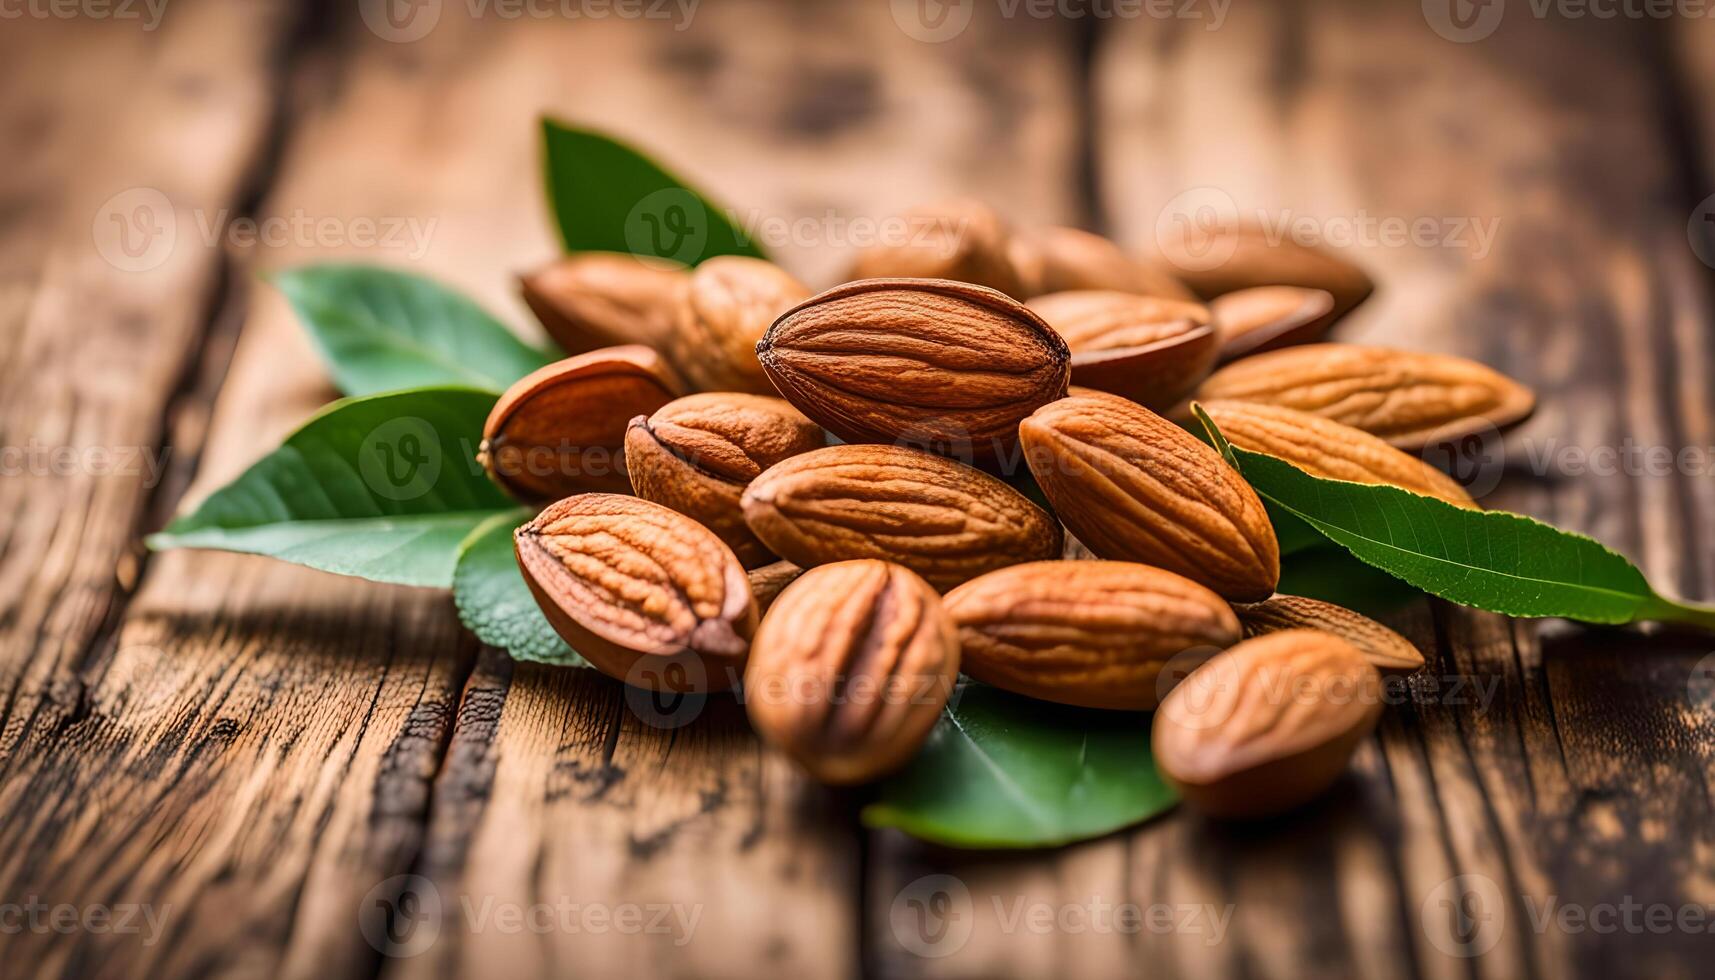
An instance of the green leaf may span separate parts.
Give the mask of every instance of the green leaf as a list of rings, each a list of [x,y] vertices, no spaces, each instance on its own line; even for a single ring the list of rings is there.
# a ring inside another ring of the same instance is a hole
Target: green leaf
[[[1661,598],[1631,561],[1593,539],[1508,512],[1470,510],[1394,487],[1317,478],[1278,458],[1230,446],[1200,406],[1192,407],[1216,444],[1264,499],[1303,521],[1359,559],[1429,593],[1460,604],[1520,617],[1558,617],[1602,624],[1620,624],[1655,618],[1715,628],[1715,608],[1686,605]]]
[[[517,506],[488,480],[473,459],[482,425],[497,396],[485,391],[443,386],[338,401],[318,413],[279,447],[147,542],[154,549],[197,547],[267,555],[326,571],[397,584],[449,587],[460,546],[470,532],[498,512],[512,512]]]
[[[929,841],[959,847],[1010,848],[1055,846],[1105,834],[1168,810],[1178,798],[1157,772],[1150,748],[1150,715],[1074,708],[1030,699],[968,680],[962,682],[922,750],[905,770],[881,784],[878,800],[865,808],[861,818],[870,827],[894,827]]]
[[[543,119],[547,191],[566,251],[606,251],[657,256],[692,265],[721,254],[767,258],[763,251],[709,199],[641,153],[604,134]]]
[[[583,658],[573,651],[550,626],[526,585],[515,556],[512,532],[531,517],[531,511],[519,509],[493,516],[471,532],[461,547],[453,580],[454,597],[461,620],[483,643],[507,650],[513,658],[558,665],[587,665]]]
[[[347,395],[364,395],[430,385],[459,385],[499,392],[524,375],[554,360],[553,356],[524,344],[496,319],[467,298],[431,280],[383,267],[354,265],[319,265],[280,271],[271,278],[294,307],[327,364],[337,387]]]

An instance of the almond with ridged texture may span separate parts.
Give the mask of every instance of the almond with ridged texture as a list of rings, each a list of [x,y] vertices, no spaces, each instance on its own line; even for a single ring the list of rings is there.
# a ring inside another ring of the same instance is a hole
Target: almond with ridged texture
[[[1403,450],[1415,451],[1440,442],[1503,427],[1525,418],[1534,407],[1534,394],[1523,385],[1483,365],[1460,357],[1345,344],[1319,344],[1289,348],[1245,358],[1218,369],[1194,393],[1197,401],[1236,400],[1292,408],[1364,430]]]
[[[1277,595],[1260,603],[1242,604],[1235,607],[1247,638],[1292,629],[1316,629],[1339,636],[1357,648],[1376,669],[1385,673],[1408,674],[1422,669],[1426,662],[1422,653],[1402,635],[1378,622],[1352,610],[1324,601],[1297,596]]]
[[[822,782],[837,784],[864,783],[899,769],[916,753],[939,717],[958,677],[959,651],[953,626],[934,590],[909,570],[883,561],[861,560],[823,566],[806,572],[778,597],[759,629],[745,676],[745,706],[754,728],[767,741],[780,748]]]
[[[1012,297],[1022,298],[1025,291],[1009,255],[1009,230],[1004,220],[990,207],[972,199],[954,199],[911,209],[894,219],[903,226],[901,240],[873,246],[860,253],[848,277],[853,280],[883,278],[921,278],[950,280],[993,288]]]
[[[1161,669],[1179,655],[1200,652],[1205,656],[1240,641],[1240,623],[1227,603],[1213,591],[1182,576],[1140,563],[1101,561],[1048,561],[1013,566],[984,575],[953,590],[946,596],[946,607],[959,628],[964,672],[985,683],[1034,698],[1092,708],[1149,710],[1159,703]]]
[[[1279,546],[1267,515],[1254,490],[1211,448],[1150,410],[1112,395],[1090,392],[1062,399],[1037,411],[1020,426],[1026,461],[1066,528],[1097,557],[1156,565],[1200,582],[1232,601],[1258,601],[1271,595],[1279,577]]]
[[[1290,286],[1259,286],[1235,291],[1215,298],[1209,304],[1221,341],[1221,360],[1229,360],[1255,353],[1319,340],[1335,320],[1333,295],[1325,290]]]
[[[715,532],[735,553],[747,568],[772,562],[775,558],[747,527],[740,502],[744,489],[764,470],[792,456],[823,446],[824,432],[781,399],[738,393],[704,393],[677,399],[649,416],[632,419],[625,438],[626,468],[636,494],[687,515]]]
[[[1436,498],[1466,509],[1479,509],[1466,490],[1452,478],[1420,458],[1396,449],[1377,437],[1338,422],[1288,408],[1243,402],[1217,400],[1200,404],[1228,441],[1238,448],[1278,457],[1314,476],[1357,483],[1391,485]]]
[[[1156,264],[1138,261],[1109,239],[1083,230],[1060,226],[1042,226],[1014,231],[1009,244],[1010,255],[1027,297],[1077,290],[1109,290],[1195,302],[1198,298],[1186,286]]]
[[[601,672],[635,686],[695,692],[723,690],[741,678],[759,615],[744,570],[732,552],[714,534],[684,515],[642,499],[609,494],[586,494],[557,501],[515,532],[515,550],[524,578],[550,623],[565,641]]]
[[[743,494],[743,509],[751,530],[776,554],[804,568],[861,557],[888,560],[912,569],[941,591],[1008,564],[1058,557],[1063,546],[1060,528],[1053,518],[1006,483],[978,470],[939,456],[895,446],[845,445],[825,448],[790,458],[760,475]]]
[[[636,344],[594,351],[547,365],[513,384],[496,403],[486,421],[478,459],[494,481],[520,500],[542,503],[585,491],[628,492],[631,486],[624,467],[624,441],[628,422],[638,414],[648,415],[683,393],[683,383],[654,350]]]
[[[1190,805],[1211,816],[1233,819],[1265,817],[1292,809],[1323,793],[1342,775],[1357,744],[1373,730],[1382,707],[1381,678],[1358,649],[1335,635],[1315,630],[1290,630],[1248,640],[1200,665],[1165,697],[1153,721],[1152,746],[1160,771]]]
[[[766,613],[784,589],[804,573],[804,569],[789,562],[782,560],[748,570],[748,576],[753,596],[761,612]]]
[[[1086,290],[1048,294],[1031,300],[1028,306],[1065,338],[1071,353],[1071,383],[1115,394],[1152,408],[1169,409],[1204,378],[1213,366],[1220,346],[1209,309],[1201,304],[1112,291]]]
[[[1358,305],[1373,292],[1373,283],[1363,269],[1342,256],[1316,246],[1303,244],[1255,221],[1241,221],[1211,231],[1186,223],[1163,225],[1158,240],[1164,259],[1175,275],[1201,297],[1211,299],[1243,289],[1262,286],[1288,285],[1328,291],[1335,299],[1335,315],[1343,314]]]
[[[845,284],[820,294],[778,318],[758,347],[759,361],[781,395],[809,417],[849,443],[899,443],[920,446],[976,462],[991,461],[1016,449],[1018,421],[1067,391],[1070,353],[1062,337],[1023,305],[992,289],[944,280],[880,279]]]
[[[756,347],[776,317],[811,296],[808,288],[776,265],[757,258],[722,255],[700,264],[684,281],[675,298],[672,319],[674,329],[668,347],[670,359],[693,388],[703,391],[730,391],[772,396],[776,392],[757,360]]]
[[[668,317],[672,302],[687,275],[684,266],[668,260],[619,253],[585,252],[563,258],[519,278],[524,299],[555,343],[572,356],[608,346],[630,344],[663,345],[669,328]]]

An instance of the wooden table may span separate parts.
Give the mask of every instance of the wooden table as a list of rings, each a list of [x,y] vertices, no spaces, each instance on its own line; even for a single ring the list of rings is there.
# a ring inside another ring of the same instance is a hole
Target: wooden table
[[[1449,40],[1415,2],[1175,4],[1196,16],[1049,20],[982,0],[965,30],[944,43],[913,38],[887,3],[707,1],[684,20],[502,15],[504,6],[446,2],[420,40],[369,3],[173,0],[154,31],[135,19],[29,15],[0,24],[0,522],[0,966],[6,976],[890,976],[1707,976],[1715,937],[1715,643],[1703,636],[1525,623],[1421,601],[1392,619],[1432,662],[1327,801],[1269,827],[1221,827],[1184,812],[1090,843],[1045,853],[956,853],[857,826],[855,795],[825,793],[757,743],[730,702],[669,733],[639,723],[616,685],[590,672],[515,664],[462,633],[446,595],[341,579],[262,559],[210,553],[144,554],[140,537],[257,458],[333,392],[292,315],[256,271],[333,258],[401,264],[469,291],[535,336],[509,278],[555,250],[538,184],[536,116],[544,111],[628,135],[740,210],[739,219],[805,218],[808,240],[775,245],[785,265],[820,285],[846,262],[841,223],[957,192],[993,200],[1019,221],[1080,223],[1141,246],[1176,194],[1212,186],[1243,208],[1370,236],[1353,251],[1382,285],[1342,336],[1479,357],[1536,386],[1543,407],[1506,441],[1503,479],[1486,501],[1594,534],[1624,551],[1670,592],[1715,599],[1715,484],[1707,465],[1661,474],[1575,463],[1601,447],[1714,448],[1715,30],[1709,19],[1541,16],[1515,2],[1491,36]],[[443,903],[433,940],[384,954],[359,925],[375,904],[429,892]],[[142,203],[174,228],[176,241],[141,258],[112,249]],[[1380,240],[1390,225],[1423,218],[1434,233],[1416,244]],[[96,908],[156,915],[121,931],[81,917]],[[29,904],[71,906],[78,923],[29,925]],[[423,232],[372,243],[362,220]],[[661,908],[696,925],[649,929]]]

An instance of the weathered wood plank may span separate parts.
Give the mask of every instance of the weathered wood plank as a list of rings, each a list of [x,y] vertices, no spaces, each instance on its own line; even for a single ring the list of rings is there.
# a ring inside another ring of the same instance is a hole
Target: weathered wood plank
[[[861,964],[860,854],[851,801],[806,782],[780,755],[761,749],[730,696],[664,720],[598,675],[520,665],[473,678],[465,704],[492,704],[506,688],[498,723],[487,709],[460,721],[446,769],[439,778],[429,844],[420,869],[444,902],[471,902],[425,955],[391,964],[400,976],[441,976],[497,970],[509,975],[852,976]],[[630,135],[716,194],[788,266],[818,286],[834,281],[849,261],[862,225],[934,197],[968,193],[995,201],[1021,220],[1069,220],[1077,203],[1073,47],[1069,32],[1004,24],[986,14],[946,45],[925,44],[903,32],[884,5],[725,3],[701,7],[685,31],[660,24],[540,24],[506,42],[507,81],[521,91],[553,94],[546,107],[571,119]],[[484,910],[545,908],[558,902],[609,913],[635,906],[667,909],[664,932],[553,928],[524,937],[473,918]],[[487,149],[520,168],[529,162],[527,126],[496,132]],[[789,219],[785,238],[770,238],[763,218]]]
[[[1463,46],[1436,35],[1416,4],[1234,5],[1222,30],[1134,19],[1105,24],[1096,75],[1099,199],[1117,236],[1145,247],[1181,192],[1212,187],[1242,213],[1300,217],[1330,236],[1362,221],[1434,219],[1437,239],[1427,246],[1375,244],[1355,252],[1380,282],[1379,294],[1341,330],[1345,338],[1474,355],[1537,386],[1544,406],[1518,433],[1484,447],[1507,477],[1486,500],[1596,534],[1632,555],[1664,586],[1709,598],[1715,491],[1707,472],[1578,474],[1564,448],[1709,447],[1711,345],[1706,280],[1686,249],[1671,118],[1663,116],[1649,33],[1660,25],[1509,17],[1491,39]],[[1088,976],[1235,975],[1436,976],[1693,975],[1705,936],[1689,930],[1608,934],[1531,919],[1570,904],[1580,915],[1629,900],[1671,909],[1709,905],[1709,763],[1697,749],[1711,733],[1711,693],[1686,682],[1707,641],[1529,624],[1423,603],[1395,619],[1430,655],[1432,670],[1389,715],[1340,793],[1268,828],[1223,828],[1182,812],[1128,834],[1074,848],[1045,863],[945,853],[895,839],[871,886],[877,915],[919,875],[952,874],[968,887],[975,937],[939,960],[911,956],[877,935],[889,973],[971,977],[1032,976],[1047,967]],[[1003,912],[1021,899],[1056,909],[1122,904],[1214,905],[1232,916],[1218,943],[1206,927],[1105,934],[1090,927],[1006,928]],[[1123,862],[1131,872],[1118,880],[1076,870]]]

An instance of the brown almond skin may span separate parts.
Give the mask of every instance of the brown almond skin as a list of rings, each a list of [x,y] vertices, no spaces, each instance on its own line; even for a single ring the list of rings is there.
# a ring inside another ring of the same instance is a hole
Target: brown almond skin
[[[674,299],[669,357],[694,390],[729,391],[774,396],[775,390],[757,360],[756,347],[777,316],[807,299],[812,293],[800,281],[768,261],[742,256],[720,256],[704,262],[686,277]]]
[[[995,569],[1022,562],[1058,557],[1063,546],[1060,526],[1043,510],[996,477],[944,458],[898,446],[843,445],[814,450],[779,463],[753,481],[743,496],[744,515],[752,531],[776,554],[804,568],[858,558],[880,558],[911,568],[941,592]]]
[[[1355,345],[1330,343],[1295,347],[1248,357],[1222,367],[1200,385],[1194,396],[1198,401],[1237,400],[1297,409],[1366,431],[1405,451],[1418,451],[1427,446],[1515,423],[1529,415],[1536,401],[1530,389],[1479,363],[1458,357]]]
[[[1364,269],[1340,255],[1318,247],[1304,245],[1254,221],[1244,221],[1206,236],[1200,233],[1194,242],[1162,241],[1165,258],[1173,273],[1197,294],[1207,300],[1251,287],[1285,285],[1325,290],[1335,298],[1334,316],[1343,315],[1367,299],[1375,287]],[[1224,261],[1210,268],[1203,268],[1202,256],[1223,254],[1231,251]],[[1180,251],[1187,243],[1197,246],[1185,252]]]
[[[1360,483],[1396,486],[1468,509],[1480,509],[1466,491],[1452,478],[1416,456],[1412,456],[1359,429],[1293,409],[1236,401],[1212,401],[1200,404],[1228,441],[1239,448],[1278,457],[1315,476]]]
[[[1358,649],[1376,670],[1390,674],[1409,674],[1421,670],[1426,664],[1424,656],[1412,643],[1395,631],[1370,618],[1335,604],[1305,597],[1277,595],[1260,603],[1235,606],[1246,637],[1254,637],[1290,629],[1317,629],[1341,637]]]
[[[874,246],[863,251],[855,261],[848,279],[905,278],[942,279],[988,287],[1015,298],[1023,298],[1025,290],[1009,255],[1009,227],[995,211],[979,201],[960,198],[914,208],[899,216],[905,227],[905,240]]]
[[[759,628],[745,677],[745,706],[753,726],[764,739],[782,749],[820,781],[839,785],[867,782],[897,770],[915,754],[935,724],[955,684],[959,666],[959,647],[954,627],[935,591],[917,575],[898,565],[876,560],[857,560],[822,566],[806,572],[780,595]]]
[[[877,279],[848,283],[818,295],[778,318],[757,348],[760,362],[781,395],[807,416],[849,443],[892,443],[918,445],[978,463],[988,463],[1016,449],[1018,422],[1037,408],[1064,395],[1069,377],[1070,354],[1064,339],[1025,306],[994,290],[957,282],[923,279]]]
[[[1239,290],[1214,298],[1209,304],[1221,341],[1220,360],[1227,361],[1251,354],[1319,340],[1337,319],[1333,294],[1321,289],[1274,285]]]
[[[683,384],[656,352],[638,344],[591,351],[541,368],[513,384],[496,403],[485,424],[483,441],[478,458],[495,482],[521,501],[542,502],[591,491],[624,493],[631,489],[624,465],[624,441],[628,422],[639,414],[648,415],[683,393]]]
[[[610,346],[627,344],[664,345],[669,328],[668,315],[675,296],[688,275],[684,267],[668,260],[619,253],[589,252],[564,257],[520,278],[521,294],[553,341],[569,354],[575,355]]]
[[[766,613],[784,589],[804,573],[804,569],[784,560],[780,560],[766,565],[751,569],[747,573],[753,596],[761,612]]]
[[[1198,297],[1175,277],[1155,264],[1136,260],[1109,239],[1083,230],[1060,226],[1042,226],[1014,231],[1008,249],[1027,297],[1077,290],[1108,290],[1196,302]]]
[[[1071,383],[1108,392],[1162,411],[1173,406],[1208,374],[1218,354],[1219,339],[1207,307],[1197,303],[1110,291],[1084,290],[1050,294],[1031,300],[1028,306],[1066,339],[1071,353]]]
[[[741,677],[759,615],[744,571],[733,554],[714,534],[689,518],[647,500],[611,494],[585,494],[557,501],[515,532],[515,551],[525,580],[550,623],[565,641],[601,672],[637,687],[692,692],[724,690]]]
[[[715,532],[748,568],[772,562],[775,558],[746,525],[740,502],[745,487],[764,470],[792,456],[823,446],[824,432],[781,399],[738,393],[703,393],[676,399],[649,416],[632,419],[625,438],[626,469],[635,494],[687,515]]]
[[[1150,566],[1127,562],[1091,561],[1044,561],[1003,568],[960,586],[946,595],[946,607],[958,626],[965,673],[988,684],[1034,698],[1090,708],[1148,710],[1158,706],[1162,668],[1175,657],[1194,650],[1209,654],[1240,641],[1240,623],[1227,603],[1214,592],[1182,576]]]
[[[1222,819],[1250,819],[1283,813],[1322,794],[1343,774],[1358,743],[1374,729],[1382,707],[1380,676],[1357,649],[1337,636],[1316,630],[1289,630],[1245,641],[1201,665],[1167,695],[1153,720],[1152,745],[1160,771],[1193,808]]]
[[[1272,527],[1258,495],[1212,448],[1146,408],[1109,394],[1088,392],[1057,401],[1037,411],[1020,426],[1026,461],[1065,527],[1097,557],[1150,563],[1200,582],[1232,601],[1258,601],[1272,594],[1279,578],[1279,547]]]

